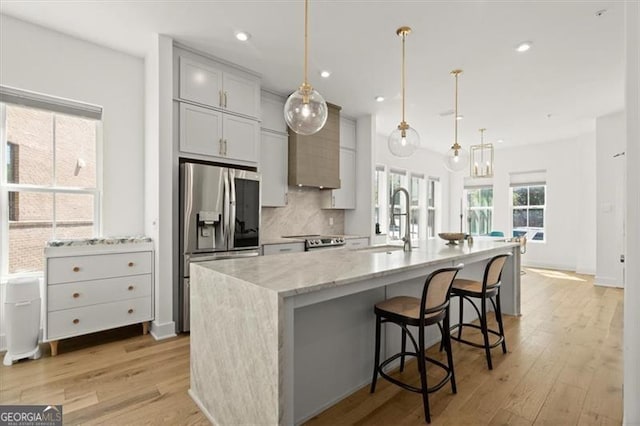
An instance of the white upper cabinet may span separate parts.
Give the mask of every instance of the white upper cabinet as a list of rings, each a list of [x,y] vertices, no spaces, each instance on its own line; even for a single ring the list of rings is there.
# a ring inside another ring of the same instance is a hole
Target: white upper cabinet
[[[223,80],[222,71],[185,57],[180,57],[180,83],[179,98],[207,105],[217,107],[222,107]]]
[[[262,129],[280,133],[287,134],[288,131],[286,123],[284,119],[284,108],[285,100],[268,92],[263,91],[261,95],[261,117],[262,121],[261,125]]]
[[[356,150],[356,123],[346,118],[341,117],[340,124],[340,147],[349,149]]]
[[[260,85],[254,80],[230,73],[224,73],[223,78],[223,99],[224,103],[223,107],[227,111],[257,118],[259,117],[260,99]]]
[[[222,156],[224,147],[223,142],[222,130],[223,126],[221,112],[185,103],[180,103],[180,137],[179,139],[180,151],[203,155]]]
[[[188,57],[180,55],[179,60],[179,68],[180,72],[179,81],[179,96],[180,100],[190,101],[222,110],[226,112],[252,117],[258,119],[260,110],[260,84],[259,79],[243,72],[239,70],[235,72],[217,67],[215,62],[209,61],[205,58],[201,60],[194,59],[192,54]]]
[[[233,115],[223,114],[223,157],[231,159],[240,160],[248,162],[257,162],[259,151],[259,123],[255,121]]]
[[[288,136],[262,130],[261,135],[260,160],[260,172],[262,176],[262,205],[270,207],[281,207],[287,205],[288,180]]]
[[[327,209],[356,209],[356,122],[341,116],[340,123],[340,188],[338,189],[324,191],[322,204],[322,208]]]

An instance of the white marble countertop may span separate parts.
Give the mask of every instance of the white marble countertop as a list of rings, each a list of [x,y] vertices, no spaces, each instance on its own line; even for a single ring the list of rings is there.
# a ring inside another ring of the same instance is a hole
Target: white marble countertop
[[[377,251],[358,249],[321,250],[312,252],[281,254],[276,256],[264,256],[247,259],[232,259],[198,263],[195,267],[201,267],[224,274],[265,289],[276,292],[283,298],[364,280],[369,278],[378,277],[449,261],[464,261],[465,257],[478,253],[509,251],[519,243],[488,241],[477,241],[470,247],[466,244],[455,246],[447,246],[443,240],[423,241],[410,252],[406,253],[401,250]]]
[[[83,246],[106,245],[137,244],[135,243],[148,243],[152,241],[151,237],[139,236],[122,236],[118,237],[104,237],[86,238],[64,239],[50,240],[46,242],[46,247],[68,247]]]
[[[306,239],[302,238],[288,238],[282,237],[280,238],[272,238],[264,240],[261,241],[261,245],[287,244],[290,243],[304,243]]]

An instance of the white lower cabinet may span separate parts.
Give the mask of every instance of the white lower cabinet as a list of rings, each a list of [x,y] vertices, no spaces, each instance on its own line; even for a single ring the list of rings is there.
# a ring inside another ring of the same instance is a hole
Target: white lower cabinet
[[[58,340],[132,324],[142,323],[144,334],[148,331],[149,321],[153,320],[153,244],[146,242],[137,243],[82,245],[70,245],[46,248],[45,287],[44,303],[45,307],[44,340],[50,342],[52,355],[57,355]]]
[[[263,247],[263,255],[269,255],[289,253],[298,252],[304,252],[305,250],[304,242],[295,242],[293,243],[271,244],[265,244]]]
[[[355,238],[345,239],[345,247],[349,249],[355,249],[369,246],[369,238],[364,237],[362,238]]]

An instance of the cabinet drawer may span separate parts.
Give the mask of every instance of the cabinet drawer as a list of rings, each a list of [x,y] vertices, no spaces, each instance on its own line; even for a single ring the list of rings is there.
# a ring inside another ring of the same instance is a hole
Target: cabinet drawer
[[[369,239],[367,238],[356,238],[354,239],[346,239],[345,244],[346,248],[360,248],[365,247],[369,245]]]
[[[152,283],[151,274],[139,275],[98,280],[67,283],[48,287],[47,309],[49,312],[116,301],[143,297],[151,295]]]
[[[48,313],[48,328],[47,339],[52,340],[64,338],[146,321],[151,320],[151,297],[140,298],[64,310]]]
[[[132,252],[130,253],[124,253],[84,256],[49,258],[47,264],[47,285],[69,282],[83,281],[115,277],[133,275],[150,274],[152,265],[152,252]]]
[[[304,243],[298,243],[271,244],[263,245],[263,255],[268,255],[288,253],[295,252],[304,252]]]

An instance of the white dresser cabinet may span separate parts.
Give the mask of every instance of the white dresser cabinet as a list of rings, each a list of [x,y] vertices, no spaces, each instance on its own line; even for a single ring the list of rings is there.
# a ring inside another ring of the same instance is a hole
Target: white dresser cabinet
[[[44,340],[50,343],[52,356],[57,355],[58,340],[137,323],[142,323],[144,335],[148,332],[148,324],[153,318],[153,245],[148,238],[126,239],[99,239],[52,242],[45,250],[46,263],[45,276],[45,303]]]

